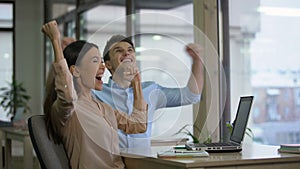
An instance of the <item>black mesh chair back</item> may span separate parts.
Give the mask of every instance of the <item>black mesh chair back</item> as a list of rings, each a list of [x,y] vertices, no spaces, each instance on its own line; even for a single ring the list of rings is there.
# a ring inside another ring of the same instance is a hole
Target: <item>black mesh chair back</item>
[[[46,126],[45,115],[33,115],[35,116],[31,116],[28,120],[28,127],[31,140],[38,159],[40,163],[42,169],[68,169],[70,168],[69,163],[66,152],[63,145],[61,144],[58,145],[49,139],[47,132]]]

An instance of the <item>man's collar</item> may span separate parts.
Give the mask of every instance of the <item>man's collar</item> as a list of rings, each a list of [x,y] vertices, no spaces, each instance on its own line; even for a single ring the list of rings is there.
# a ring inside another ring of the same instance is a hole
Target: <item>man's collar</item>
[[[108,81],[108,85],[111,87],[121,89],[125,89],[125,90],[129,88],[123,88],[119,86],[119,84],[115,82],[112,78],[112,76],[110,76]]]
[[[125,90],[130,90],[131,88],[131,86],[127,88],[120,87],[120,85],[112,79],[112,76],[110,76],[108,80],[108,86],[112,88],[115,88]]]
[[[112,76],[110,76],[108,81],[108,85],[111,86],[115,84],[115,83],[112,78]]]

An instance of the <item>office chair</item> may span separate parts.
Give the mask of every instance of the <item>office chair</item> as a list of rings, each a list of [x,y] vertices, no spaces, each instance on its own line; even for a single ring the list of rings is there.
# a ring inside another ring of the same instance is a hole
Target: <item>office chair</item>
[[[32,115],[28,120],[28,127],[31,140],[38,159],[40,163],[42,169],[68,169],[70,168],[68,159],[64,148],[62,144],[56,145],[58,144],[54,144],[54,142],[50,140],[47,133],[45,115]]]

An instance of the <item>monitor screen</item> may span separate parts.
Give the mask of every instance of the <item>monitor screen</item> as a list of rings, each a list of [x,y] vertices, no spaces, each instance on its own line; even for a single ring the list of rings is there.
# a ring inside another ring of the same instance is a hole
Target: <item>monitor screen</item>
[[[237,143],[241,143],[243,139],[247,125],[248,120],[250,112],[251,106],[252,106],[253,96],[244,96],[246,97],[241,97],[240,100],[237,112],[236,117],[234,121],[233,128],[230,140],[235,142]]]

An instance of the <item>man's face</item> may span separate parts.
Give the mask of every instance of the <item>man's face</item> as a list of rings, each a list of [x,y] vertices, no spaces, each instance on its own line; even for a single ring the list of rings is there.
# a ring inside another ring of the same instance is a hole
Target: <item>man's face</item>
[[[116,70],[121,63],[131,63],[135,65],[136,65],[135,51],[134,49],[129,43],[125,42],[119,42],[114,44],[113,44],[109,51],[110,60],[105,62],[106,67],[110,70],[113,75]]]

